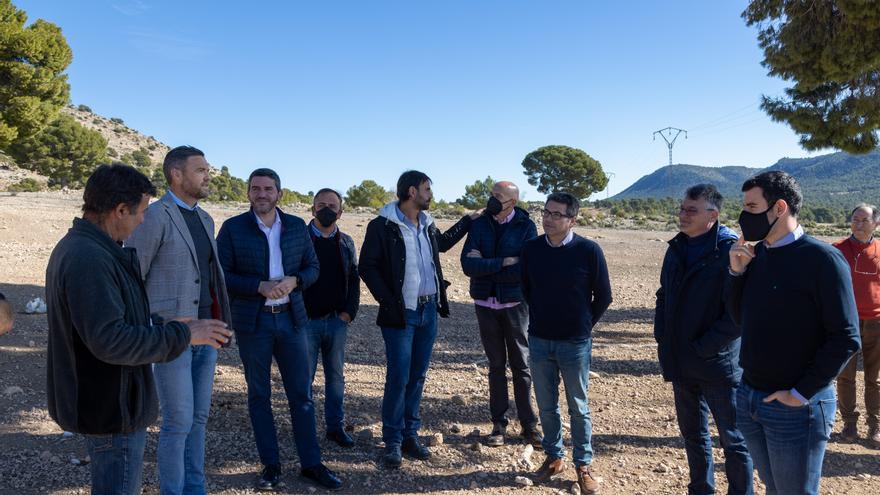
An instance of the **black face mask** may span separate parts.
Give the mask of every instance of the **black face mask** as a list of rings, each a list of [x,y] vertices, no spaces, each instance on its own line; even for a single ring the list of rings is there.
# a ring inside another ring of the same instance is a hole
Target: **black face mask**
[[[774,225],[779,218],[778,216],[771,224],[767,218],[767,214],[773,207],[772,205],[762,213],[751,213],[746,211],[742,211],[739,217],[738,222],[741,228],[745,240],[751,242],[759,241],[765,239]]]
[[[317,220],[322,227],[327,228],[331,227],[337,218],[337,213],[328,207],[325,207],[315,212],[315,216]]]
[[[491,216],[495,216],[499,214],[503,210],[503,206],[502,202],[493,196],[488,199],[486,208],[484,210],[484,214]]]

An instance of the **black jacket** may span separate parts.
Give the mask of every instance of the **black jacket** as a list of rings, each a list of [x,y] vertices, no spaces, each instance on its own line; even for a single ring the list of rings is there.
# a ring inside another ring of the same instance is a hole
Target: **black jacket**
[[[368,224],[360,255],[360,260],[358,265],[360,276],[373,296],[380,305],[376,322],[380,327],[406,328],[403,284],[406,259],[406,247],[398,223],[380,215]],[[442,234],[432,221],[428,226],[428,233],[431,244],[437,279],[439,281],[438,314],[442,317],[449,317],[449,306],[445,289],[449,284],[443,277],[439,254],[450,249],[465,236],[472,219],[466,215]]]
[[[664,379],[668,381],[691,381],[734,384],[738,383],[743,373],[739,365],[740,329],[732,320],[725,307],[723,293],[729,259],[729,250],[738,237],[734,232],[717,222],[709,235],[713,242],[689,269],[685,264],[687,236],[681,232],[670,240],[661,271],[660,287],[656,294],[654,333],[658,346],[658,355]]]
[[[345,292],[345,306],[343,310],[354,320],[359,309],[360,295],[360,280],[358,272],[358,265],[356,249],[352,238],[337,228],[336,233],[334,237],[338,247],[343,269],[344,277],[346,281]],[[308,229],[313,245],[317,238],[310,225]]]
[[[516,207],[513,219],[506,225],[500,238],[495,235],[499,225],[492,217],[483,215],[472,222],[461,255],[461,263],[464,274],[470,277],[470,296],[476,300],[484,300],[494,296],[501,303],[519,302],[523,301],[521,285],[521,263],[516,263],[506,267],[502,266],[503,258],[508,257],[519,257],[525,241],[537,236],[536,224],[530,219],[527,210]],[[480,251],[482,257],[468,257],[467,254],[473,249]]]
[[[64,430],[86,434],[110,434],[127,433],[146,428],[157,419],[158,399],[151,367],[152,363],[172,360],[189,347],[190,333],[186,325],[178,322],[170,322],[164,325],[151,325],[149,305],[141,275],[139,262],[134,249],[121,247],[91,222],[77,218],[69,231],[58,243],[51,254],[46,273],[46,290],[48,313],[47,391],[49,414]]]

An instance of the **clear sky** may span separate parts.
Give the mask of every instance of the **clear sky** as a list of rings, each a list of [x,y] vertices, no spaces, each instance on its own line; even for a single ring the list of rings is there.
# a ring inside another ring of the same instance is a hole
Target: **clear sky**
[[[747,1],[531,1],[527,0],[325,1],[87,0],[12,0],[34,20],[42,18],[60,25],[75,56],[68,70],[73,104],[86,104],[102,116],[123,118],[127,125],[170,145],[189,144],[202,148],[213,166],[228,165],[234,175],[245,177],[254,167],[267,166],[278,170],[284,186],[304,192],[326,186],[343,190],[368,178],[392,189],[400,172],[413,167],[432,176],[436,196],[452,201],[463,194],[465,185],[487,176],[519,182],[527,200],[542,198],[522,174],[521,160],[527,153],[543,145],[562,144],[583,149],[614,175],[609,188],[612,195],[668,162],[666,144],[651,132],[669,126],[689,130],[687,141],[680,137],[674,148],[673,162],[711,166],[734,165],[766,167],[782,157],[808,156],[788,126],[773,122],[757,108],[762,94],[780,95],[786,83],[766,76],[754,31],[739,16]]]

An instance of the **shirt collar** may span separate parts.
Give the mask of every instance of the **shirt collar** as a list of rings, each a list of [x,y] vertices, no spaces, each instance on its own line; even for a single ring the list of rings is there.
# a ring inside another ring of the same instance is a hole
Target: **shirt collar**
[[[399,220],[409,226],[413,226],[409,218],[403,213],[398,204],[395,207],[395,211]],[[425,226],[425,220],[426,216],[423,212],[419,212],[418,216],[419,222],[419,226]]]
[[[310,221],[310,226],[312,231],[316,237],[331,238],[335,236],[339,230],[337,225],[334,224],[334,229],[329,235],[325,235],[324,233],[319,230],[314,221]]]
[[[568,233],[564,239],[561,242],[559,246],[553,246],[549,239],[549,237],[545,235],[545,238],[548,244],[552,247],[561,247],[566,245],[572,241],[574,236],[574,232],[571,228]]]
[[[872,235],[867,242],[863,242],[858,239],[853,235],[852,236],[851,234],[850,239],[854,244],[862,246],[866,246],[872,244],[874,240],[874,236]]]
[[[516,211],[517,210],[513,209],[511,211],[505,218],[500,221],[496,220],[499,225],[502,225],[510,222],[514,218]]]
[[[781,239],[777,241],[771,245],[765,241],[764,242],[766,247],[770,249],[782,247],[790,244],[796,241],[801,238],[805,234],[804,230],[800,224],[794,230]]]
[[[178,206],[186,210],[193,211],[197,208],[198,204],[197,202],[192,206],[189,205],[176,196],[170,188],[168,188],[167,193],[174,203]]]
[[[281,223],[280,215],[278,213],[277,208],[275,211],[275,219],[271,227],[266,226],[259,215],[255,211],[251,210],[257,221],[259,226],[268,230],[270,230],[276,226],[280,225]]]

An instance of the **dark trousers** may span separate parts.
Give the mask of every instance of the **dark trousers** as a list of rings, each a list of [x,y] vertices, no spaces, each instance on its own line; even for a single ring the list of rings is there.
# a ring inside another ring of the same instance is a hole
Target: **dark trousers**
[[[292,419],[293,432],[301,467],[308,468],[313,467],[321,462],[320,448],[316,436],[316,422],[311,390],[311,373],[308,347],[305,329],[295,328],[289,311],[275,314],[260,312],[254,333],[240,333],[236,335],[243,364],[248,392],[248,407],[261,464],[281,466],[271,401],[271,367],[273,355],[278,366],[287,398]]]
[[[509,401],[506,369],[508,362],[511,369],[515,402],[520,423],[523,430],[535,429],[537,422],[537,417],[531,401],[531,392],[532,380],[529,368],[529,352],[527,332],[528,326],[528,307],[524,302],[514,307],[502,309],[492,309],[475,304],[476,315],[479,327],[482,344],[489,363],[489,406],[492,422],[507,427],[508,421],[505,416],[509,406]]]
[[[753,495],[752,475],[753,465],[743,436],[736,426],[736,387],[724,384],[712,384],[689,382],[673,382],[674,398],[679,428],[684,439],[690,474],[688,489],[688,495],[710,495],[715,493],[713,453],[708,421],[710,411],[714,418],[725,457],[725,471],[728,481],[728,495]]]
[[[865,406],[868,426],[875,427],[880,426],[880,320],[860,320],[860,331],[862,346],[860,352],[852,357],[837,379],[837,388],[839,409],[844,422],[856,422],[860,414],[856,409],[856,382],[858,355],[862,356],[864,371],[864,390]]]

